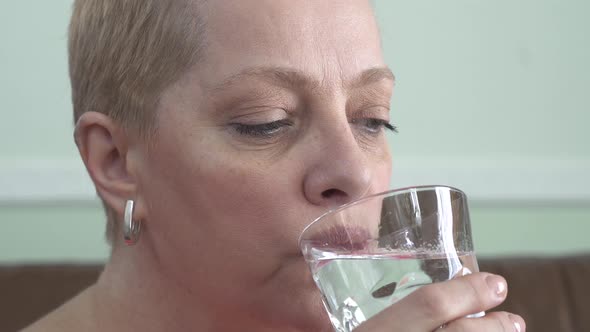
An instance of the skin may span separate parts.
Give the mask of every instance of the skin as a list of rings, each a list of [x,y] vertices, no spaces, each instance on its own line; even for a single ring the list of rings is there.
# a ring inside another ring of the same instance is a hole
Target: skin
[[[135,201],[134,217],[142,221],[141,239],[135,247],[126,247],[118,240],[98,283],[32,327],[30,331],[110,330],[123,331],[331,331],[320,297],[298,247],[297,238],[306,225],[329,208],[388,188],[391,160],[384,125],[390,121],[389,103],[394,81],[384,63],[375,19],[368,1],[349,1],[230,0],[209,2],[204,8],[207,14],[207,45],[203,60],[163,93],[158,111],[157,132],[154,141],[146,143],[102,114],[90,112],[84,114],[77,125],[76,138],[80,153],[101,197],[121,217],[127,198]],[[506,295],[483,294],[485,275],[478,274],[452,283],[445,295],[470,287],[481,291],[468,303],[450,303],[458,310],[437,312],[442,303],[431,301],[428,320],[412,329],[409,324],[391,327],[404,322],[404,313],[423,314],[424,298],[445,299],[439,287],[430,287],[396,305],[390,316],[377,316],[358,331],[429,331],[443,323],[497,305]]]

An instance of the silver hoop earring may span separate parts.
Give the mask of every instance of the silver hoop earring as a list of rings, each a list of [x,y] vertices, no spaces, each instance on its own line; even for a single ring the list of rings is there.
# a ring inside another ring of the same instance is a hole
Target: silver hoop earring
[[[124,219],[124,223],[123,230],[125,243],[129,246],[135,245],[138,241],[141,227],[141,222],[133,219],[134,200],[127,200],[125,208]]]

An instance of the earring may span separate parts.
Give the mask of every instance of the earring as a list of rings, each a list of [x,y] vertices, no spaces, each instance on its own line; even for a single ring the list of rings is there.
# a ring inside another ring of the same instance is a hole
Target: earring
[[[135,245],[138,241],[141,227],[141,222],[133,219],[134,200],[127,200],[125,208],[124,219],[123,231],[125,243],[129,246]]]

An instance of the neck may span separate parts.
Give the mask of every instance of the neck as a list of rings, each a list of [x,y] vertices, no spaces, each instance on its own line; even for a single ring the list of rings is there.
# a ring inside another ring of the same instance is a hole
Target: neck
[[[182,280],[175,280],[169,272],[165,264],[161,263],[148,241],[140,241],[135,247],[119,247],[114,250],[112,256],[94,289],[96,319],[101,322],[101,330],[134,331],[186,331],[193,330],[197,327],[203,331],[242,331],[246,330],[265,331],[303,332],[302,330],[290,329],[283,326],[272,326],[267,322],[261,321],[248,314],[248,308],[220,307],[213,305],[188,285],[184,285]],[[113,326],[106,328],[103,322],[108,322]]]

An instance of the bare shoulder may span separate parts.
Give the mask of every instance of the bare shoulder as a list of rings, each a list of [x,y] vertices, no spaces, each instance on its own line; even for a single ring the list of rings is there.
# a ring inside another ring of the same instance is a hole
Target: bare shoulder
[[[95,330],[92,325],[93,317],[92,306],[91,287],[70,300],[31,325],[20,331],[23,332],[61,332],[88,331],[90,332]]]

